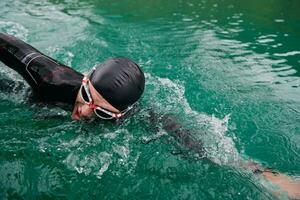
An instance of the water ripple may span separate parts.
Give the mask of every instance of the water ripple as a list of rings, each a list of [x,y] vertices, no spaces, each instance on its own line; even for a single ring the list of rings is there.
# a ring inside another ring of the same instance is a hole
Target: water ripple
[[[16,22],[8,21],[1,21],[0,19],[0,32],[5,32],[9,34],[14,35],[16,37],[26,41],[28,36],[28,32],[30,32],[21,24]]]

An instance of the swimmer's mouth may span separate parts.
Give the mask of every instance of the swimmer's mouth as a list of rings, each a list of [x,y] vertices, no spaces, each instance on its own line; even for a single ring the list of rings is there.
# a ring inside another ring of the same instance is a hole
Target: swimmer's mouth
[[[77,109],[73,111],[71,118],[74,120],[80,120],[81,118],[79,110],[79,107],[77,107]]]

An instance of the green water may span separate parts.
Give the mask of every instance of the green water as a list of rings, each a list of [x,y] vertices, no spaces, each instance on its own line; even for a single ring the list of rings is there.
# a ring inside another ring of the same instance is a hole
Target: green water
[[[71,121],[69,113],[26,103],[26,91],[0,92],[0,199],[273,199],[272,186],[246,170],[242,170],[238,165],[251,159],[295,177],[300,175],[300,20],[299,10],[300,2],[296,0],[250,1],[218,0],[186,1],[177,0],[151,1],[52,0],[28,1],[0,0],[0,31],[12,34],[28,42],[43,52],[81,72],[87,72],[94,65],[109,57],[122,56],[130,57],[141,65],[146,74],[146,89],[140,105],[141,111],[118,126],[107,123],[100,124]],[[160,114],[173,113],[183,125],[193,131],[193,137],[202,142],[207,151],[206,156],[216,164],[203,159],[179,143],[158,124],[156,132],[152,129],[146,114],[149,107]],[[0,63],[0,78],[23,79]],[[61,115],[59,119],[43,119],[40,115],[48,112]]]

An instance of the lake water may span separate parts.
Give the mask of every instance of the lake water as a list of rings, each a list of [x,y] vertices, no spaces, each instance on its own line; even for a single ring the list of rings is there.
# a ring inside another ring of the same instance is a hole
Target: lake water
[[[86,74],[91,67],[110,57],[124,56],[132,59],[141,65],[146,75],[146,88],[137,114],[119,124],[78,122],[71,121],[70,113],[26,103],[26,90],[0,91],[0,199],[223,199],[274,199],[274,186],[240,166],[250,160],[292,176],[299,176],[300,170],[300,2],[296,0],[245,1],[223,0],[156,1],[128,0],[121,1],[87,0],[42,0],[38,1],[20,0],[0,0],[0,31],[11,34],[29,43],[44,53]],[[206,151],[204,156],[213,162],[203,159],[193,150],[187,148],[163,129],[159,122],[154,129],[148,117],[149,109],[154,110],[159,116],[168,113],[173,114],[184,127],[191,130],[192,137],[202,143]],[[0,63],[0,77],[23,81],[21,77]],[[45,114],[60,115],[58,119],[44,119]],[[279,198],[287,198],[284,192]]]

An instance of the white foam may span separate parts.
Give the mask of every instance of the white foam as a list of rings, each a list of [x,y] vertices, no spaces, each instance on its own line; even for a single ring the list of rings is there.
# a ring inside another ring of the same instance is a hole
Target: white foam
[[[99,131],[102,132],[96,135],[88,136],[80,134],[77,137],[70,140],[60,141],[61,143],[50,148],[60,149],[68,153],[68,156],[62,161],[69,169],[74,170],[81,174],[94,176],[101,179],[107,170],[110,170],[110,165],[116,166],[116,170],[111,169],[110,173],[117,175],[119,174],[121,170],[125,170],[125,173],[129,173],[135,168],[139,153],[131,152],[130,142],[134,137],[125,129],[117,129],[112,132],[107,133],[103,133],[103,129]],[[101,146],[106,150],[100,152],[94,149],[95,147],[99,148]],[[59,133],[57,137],[62,138],[62,137]],[[44,144],[44,141],[39,144]],[[41,149],[45,149],[44,147]]]
[[[63,48],[62,48],[55,46],[51,46],[46,49],[47,54],[51,57],[57,58],[58,56],[62,57],[60,59],[60,61],[63,63],[68,66],[71,66],[72,64],[72,60],[73,62],[74,55],[71,51],[67,51]]]
[[[281,53],[274,53],[274,56],[283,57],[293,56],[298,55],[300,54],[300,51],[289,51],[291,52]]]
[[[146,74],[147,82],[149,86],[157,89],[151,90],[150,95],[153,99],[159,99],[160,94],[163,93],[164,97],[163,101],[159,102],[155,102],[156,106],[162,109],[166,113],[171,112],[180,113],[188,119],[199,132],[198,139],[203,142],[206,150],[206,156],[213,161],[219,164],[226,165],[234,165],[234,163],[238,164],[241,158],[235,146],[234,142],[232,138],[226,135],[228,128],[228,122],[230,118],[230,114],[226,115],[223,119],[220,119],[212,115],[212,116],[205,113],[201,113],[192,109],[184,95],[185,89],[180,82],[175,82],[167,78],[155,77],[149,74]]]

